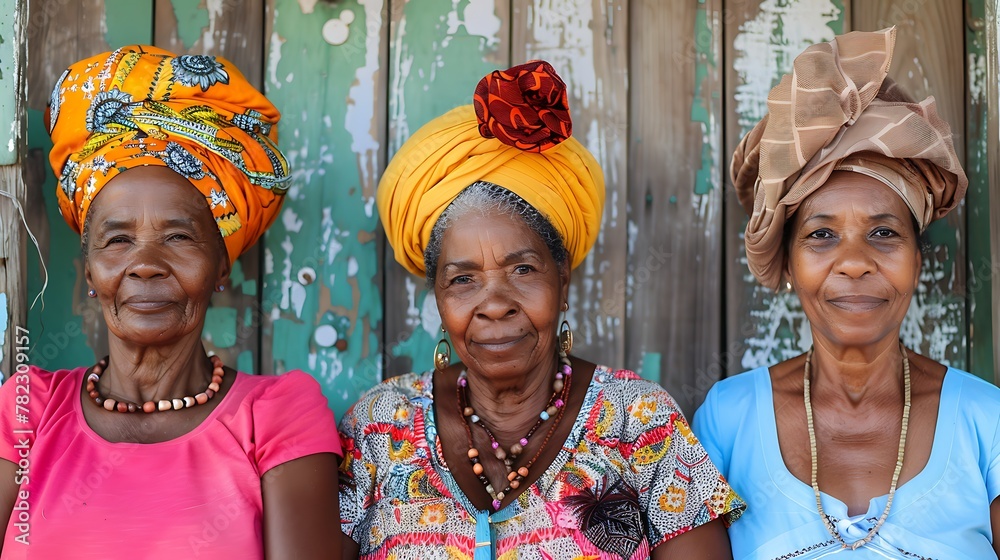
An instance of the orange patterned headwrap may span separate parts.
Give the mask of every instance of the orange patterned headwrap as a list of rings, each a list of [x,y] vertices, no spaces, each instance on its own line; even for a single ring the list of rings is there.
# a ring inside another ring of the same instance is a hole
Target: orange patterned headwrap
[[[49,161],[59,181],[58,202],[62,217],[74,231],[81,234],[90,205],[103,187],[119,173],[138,166],[165,166],[183,176],[202,193],[216,220],[231,262],[255,243],[278,214],[289,177],[287,162],[276,146],[279,111],[246,80],[236,67],[225,59],[204,55],[177,55],[153,46],[134,45],[82,60],[65,71],[54,87],[46,117],[53,144]]]
[[[604,178],[598,163],[586,148],[570,135],[572,130],[565,85],[548,63],[536,61],[503,71],[495,71],[483,78],[476,90],[473,104],[459,107],[427,123],[405,142],[389,164],[379,183],[376,199],[382,224],[397,261],[409,271],[419,276],[425,275],[424,251],[438,217],[462,191],[477,181],[494,183],[518,195],[547,218],[560,234],[569,253],[572,268],[581,263],[597,239],[605,200]]]

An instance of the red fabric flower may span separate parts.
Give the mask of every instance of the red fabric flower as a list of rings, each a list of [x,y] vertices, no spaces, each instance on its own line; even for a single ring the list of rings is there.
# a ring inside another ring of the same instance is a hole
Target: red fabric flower
[[[565,140],[571,135],[572,127],[565,84],[550,64],[544,61],[534,61],[502,71],[494,71],[483,78],[476,87],[473,103],[479,124],[479,132],[485,138],[497,138],[503,143],[525,151],[540,152],[553,147]]]

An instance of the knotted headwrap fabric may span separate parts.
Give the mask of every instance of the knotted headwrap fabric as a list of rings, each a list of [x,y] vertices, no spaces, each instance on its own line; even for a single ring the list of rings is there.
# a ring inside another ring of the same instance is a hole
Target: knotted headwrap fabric
[[[477,181],[491,182],[514,192],[549,220],[562,237],[574,268],[582,262],[596,241],[601,222],[605,196],[604,178],[598,162],[585,147],[573,138],[565,85],[547,62],[535,61],[503,71],[495,71],[483,78],[477,87],[473,105],[461,106],[427,123],[406,141],[390,162],[379,183],[376,199],[382,223],[397,261],[414,275],[425,276],[424,251],[438,217],[462,191]]]
[[[278,214],[289,177],[287,162],[276,146],[279,112],[228,60],[206,55],[177,55],[153,46],[133,45],[82,60],[63,72],[52,93],[46,117],[53,144],[49,161],[59,181],[57,195],[60,212],[70,228],[81,234],[90,205],[103,187],[119,173],[138,166],[166,166],[184,177],[204,195],[219,227],[231,262],[256,242]]]
[[[904,199],[922,230],[931,222],[946,215],[962,199],[969,183],[955,152],[950,127],[938,114],[933,96],[917,103],[906,97],[887,76],[895,43],[895,27],[877,32],[853,32],[807,48],[794,60],[792,73],[784,76],[768,97],[768,113],[742,140],[733,155],[730,171],[739,200],[750,216],[744,237],[749,268],[762,285],[777,290],[785,270],[784,225],[803,200],[826,182],[833,170],[845,170],[865,174],[882,182]]]

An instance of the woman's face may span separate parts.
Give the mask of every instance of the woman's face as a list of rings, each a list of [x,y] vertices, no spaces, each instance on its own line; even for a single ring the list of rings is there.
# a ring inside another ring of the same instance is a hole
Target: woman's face
[[[458,218],[443,234],[434,290],[440,315],[457,354],[468,368],[478,374],[497,379],[527,374],[541,364],[550,363],[556,354],[557,329],[561,307],[567,300],[569,280],[569,265],[558,266],[544,241],[519,218],[497,213],[478,214],[474,212]]]
[[[100,192],[91,206],[87,236],[85,276],[89,287],[96,290],[107,325],[114,336],[137,344],[152,345],[169,343],[193,332],[200,335],[210,298],[216,286],[224,282],[229,272],[229,261],[222,245],[218,228],[203,195],[184,178],[167,168],[151,166],[131,169],[113,178]]]
[[[921,263],[918,234],[914,229],[912,215],[902,198],[876,179],[853,172],[834,172],[823,187],[806,198],[793,217],[790,233],[788,259],[788,275],[814,331],[833,343],[846,346],[864,346],[891,337],[895,340],[918,282]]]

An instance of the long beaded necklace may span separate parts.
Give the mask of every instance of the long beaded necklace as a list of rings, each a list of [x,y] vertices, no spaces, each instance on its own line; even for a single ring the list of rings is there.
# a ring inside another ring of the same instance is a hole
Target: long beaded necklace
[[[491,505],[494,511],[499,510],[502,500],[513,490],[518,488],[522,480],[528,477],[531,468],[545,448],[564,414],[571,384],[572,370],[571,362],[564,353],[560,353],[560,360],[562,364],[556,374],[553,383],[553,393],[545,409],[539,413],[539,418],[526,434],[510,447],[509,453],[503,449],[488,427],[469,404],[467,374],[463,371],[459,377],[457,389],[460,414],[468,420],[464,422],[469,446],[468,455],[473,471],[492,499]],[[507,485],[502,491],[497,492],[486,476],[484,468],[480,461],[480,455],[474,444],[470,422],[482,428],[490,439],[493,452],[497,459],[503,461],[507,472]],[[534,456],[525,464],[515,470],[513,466],[531,438],[542,424],[554,415],[555,419]]]
[[[210,358],[213,368],[213,376],[206,390],[193,396],[186,396],[169,400],[147,401],[141,405],[109,398],[102,398],[98,389],[101,376],[108,363],[106,357],[93,366],[91,373],[87,377],[86,389],[90,398],[98,405],[109,411],[127,413],[141,411],[146,413],[187,408],[207,403],[220,389],[225,372],[222,360],[213,354]]]
[[[878,532],[885,521],[890,511],[903,463],[911,400],[911,382],[908,358],[906,348],[900,343],[902,358],[904,386],[904,403],[901,426],[901,432],[896,463],[886,505],[879,519],[865,537],[849,544],[842,537],[831,519],[823,510],[820,491],[818,484],[818,471],[817,448],[810,394],[810,374],[813,351],[811,347],[806,358],[804,369],[804,396],[811,455],[811,484],[815,494],[818,512],[828,532],[841,544],[843,549],[849,548],[855,550],[864,546],[870,542]]]

